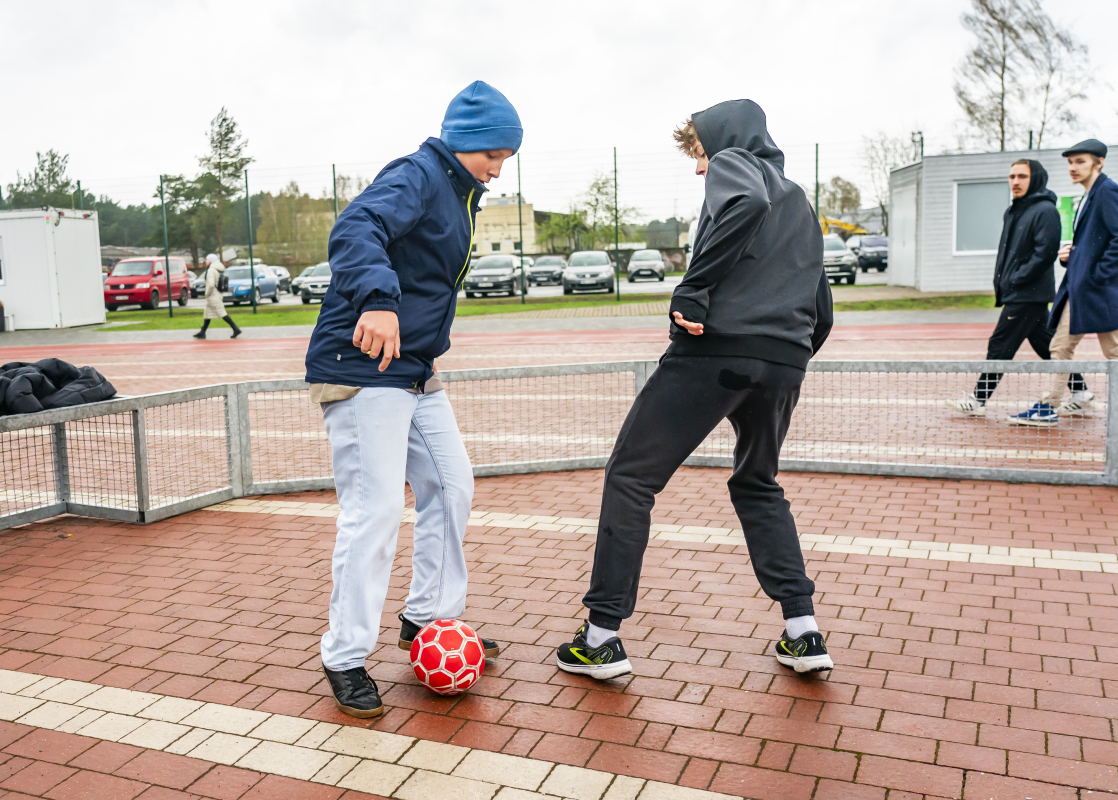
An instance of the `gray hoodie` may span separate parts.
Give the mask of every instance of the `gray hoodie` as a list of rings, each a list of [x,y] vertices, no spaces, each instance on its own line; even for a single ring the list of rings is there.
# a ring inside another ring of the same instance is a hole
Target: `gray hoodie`
[[[670,308],[687,320],[704,323],[704,333],[697,337],[672,323],[668,354],[690,356],[730,355],[751,357],[804,368],[826,339],[833,323],[832,296],[823,266],[823,242],[820,226],[802,189],[783,175],[784,156],[768,135],[764,111],[751,100],[726,101],[692,116],[693,125],[710,162],[706,177],[705,198],[696,232],[691,265],[673,295]]]

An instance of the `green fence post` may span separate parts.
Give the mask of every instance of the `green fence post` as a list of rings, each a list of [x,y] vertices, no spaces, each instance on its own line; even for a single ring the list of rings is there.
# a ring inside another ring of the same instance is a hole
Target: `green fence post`
[[[525,249],[523,231],[522,204],[521,176],[520,163],[520,155],[518,151],[517,156],[518,182],[518,211],[520,246],[519,251],[520,259],[521,287],[521,300],[522,304],[526,304],[526,298],[527,288],[524,265],[524,253]]]
[[[173,303],[169,265],[169,240],[165,200],[163,175],[160,175],[160,193],[164,241],[164,253],[165,267],[164,272],[166,280],[168,299],[168,305],[169,317],[173,318]]]
[[[615,234],[615,281],[616,299],[620,304],[620,262],[619,239],[619,222],[618,189],[617,150],[615,146],[613,149],[614,163],[614,168]]]
[[[336,175],[336,164],[332,164],[333,192],[333,208],[335,220],[337,222],[338,214],[337,180]]]
[[[253,253],[253,236],[251,214],[251,200],[249,192],[248,175],[247,169],[244,172],[244,177],[246,197],[246,215],[248,231],[248,240],[250,267],[251,294],[253,313],[257,314],[257,288],[255,280],[255,267]],[[276,290],[278,292],[278,286]]]
[[[819,194],[820,190],[819,179],[819,146],[817,142],[815,145],[815,182],[814,203],[817,219],[822,217],[819,208]]]

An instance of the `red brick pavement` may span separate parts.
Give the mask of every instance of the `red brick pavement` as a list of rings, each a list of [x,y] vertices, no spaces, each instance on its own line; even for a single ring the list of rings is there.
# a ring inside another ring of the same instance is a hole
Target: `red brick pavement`
[[[384,730],[767,800],[962,798],[1095,798],[1118,792],[1118,599],[1114,574],[808,552],[808,570],[817,583],[817,611],[838,666],[828,678],[799,678],[776,665],[768,650],[782,626],[778,609],[758,591],[744,546],[650,544],[637,612],[623,629],[636,674],[606,686],[556,671],[553,649],[577,627],[593,546],[591,535],[474,527],[467,534],[472,585],[467,617],[508,647],[470,694],[457,699],[436,697],[417,687],[390,626],[369,663],[391,710],[375,726]],[[318,668],[317,639],[324,628],[333,527],[330,519],[204,511],[145,527],[65,517],[11,531],[0,541],[0,667],[350,724],[363,724],[335,712]],[[1043,546],[1115,552],[1118,490],[792,474],[782,478],[804,531],[929,538],[984,544],[1042,542]],[[131,798],[148,784],[208,797],[249,790],[219,766],[195,778],[188,758],[173,761],[182,785],[172,785],[135,765],[146,755],[116,749],[83,762],[90,741],[71,736],[32,753],[33,733],[16,731],[3,747],[21,782],[10,790],[51,797],[112,796],[102,785]],[[600,471],[478,479],[476,510],[596,517]],[[657,522],[733,526],[722,470],[684,469],[658,499]],[[385,620],[401,608],[408,581],[410,529],[405,525]],[[304,497],[332,501],[329,492]]]
[[[374,795],[221,765],[192,758],[7,722],[0,722],[0,797],[4,800],[38,797],[56,800],[234,800],[379,800]]]

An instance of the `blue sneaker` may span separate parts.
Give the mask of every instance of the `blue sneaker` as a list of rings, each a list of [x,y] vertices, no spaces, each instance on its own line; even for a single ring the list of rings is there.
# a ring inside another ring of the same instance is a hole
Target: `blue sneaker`
[[[1009,415],[1008,420],[1009,424],[1043,427],[1049,427],[1057,425],[1059,417],[1055,408],[1048,403],[1038,402],[1028,411],[1014,415]]]

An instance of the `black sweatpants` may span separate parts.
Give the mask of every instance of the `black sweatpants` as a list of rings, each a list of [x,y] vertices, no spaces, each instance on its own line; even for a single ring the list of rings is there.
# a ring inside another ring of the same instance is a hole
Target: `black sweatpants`
[[[733,471],[728,484],[731,500],[740,521],[756,576],[764,593],[781,603],[784,618],[813,614],[814,583],[807,577],[791,509],[776,479],[779,455],[805,374],[803,369],[746,357],[702,357],[665,355],[634,403],[623,425],[606,468],[601,512],[590,588],[583,601],[591,623],[605,629],[619,630],[621,621],[633,615],[656,494],[662,491],[676,470],[722,420],[728,418],[737,434]]]
[[[987,360],[1012,360],[1023,342],[1027,339],[1035,352],[1042,360],[1051,360],[1049,346],[1054,332],[1047,329],[1048,303],[1015,303],[1005,305],[988,344]],[[985,403],[994,392],[1002,376],[1000,373],[983,373],[977,382],[974,393],[977,399]],[[1067,384],[1072,391],[1086,390],[1087,386],[1082,374],[1072,374]]]

